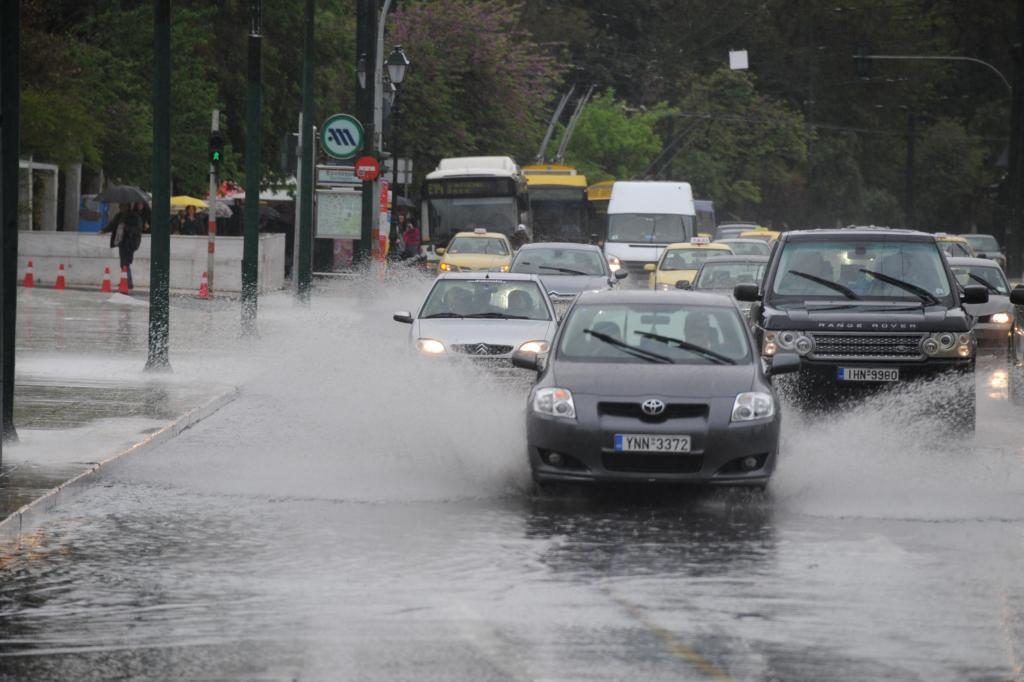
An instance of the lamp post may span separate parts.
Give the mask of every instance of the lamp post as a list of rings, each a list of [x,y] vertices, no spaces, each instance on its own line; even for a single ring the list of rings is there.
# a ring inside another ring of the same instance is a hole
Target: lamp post
[[[398,229],[398,196],[397,192],[398,184],[398,164],[399,160],[398,135],[400,89],[410,62],[400,45],[396,45],[387,61],[388,75],[391,83],[394,87],[394,96],[391,109],[391,138],[392,172],[391,190],[392,194],[391,219],[391,224],[396,236],[396,247],[400,244],[402,236]]]

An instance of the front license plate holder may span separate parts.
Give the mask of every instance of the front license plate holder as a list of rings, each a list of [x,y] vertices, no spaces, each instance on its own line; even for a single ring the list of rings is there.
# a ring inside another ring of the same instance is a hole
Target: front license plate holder
[[[841,382],[863,382],[892,383],[900,381],[900,372],[898,368],[891,368],[839,367],[837,370],[837,379]]]
[[[614,449],[618,452],[624,452],[667,453],[671,454],[682,453],[689,453],[691,449],[691,436],[679,434],[614,434]]]

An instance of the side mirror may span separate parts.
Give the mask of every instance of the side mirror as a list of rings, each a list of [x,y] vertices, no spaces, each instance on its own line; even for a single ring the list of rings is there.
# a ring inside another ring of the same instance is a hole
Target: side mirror
[[[393,319],[394,321],[406,324],[413,324],[413,317],[411,313],[406,311],[401,311],[393,314]]]
[[[656,268],[656,264],[650,263],[644,265],[644,271],[647,272],[655,272]]]
[[[796,372],[801,368],[801,357],[794,353],[778,353],[772,357],[769,366],[769,375],[772,376]]]
[[[622,268],[621,268],[614,273],[615,279],[620,280],[624,279],[629,276],[629,272]]]
[[[442,247],[440,248],[436,248],[434,249],[434,253],[439,256],[443,256],[446,251],[446,249]]]
[[[675,288],[683,290],[691,290],[691,285],[688,280],[680,280],[675,283]]]
[[[1016,305],[1024,305],[1024,286],[1019,285],[1010,291],[1010,302]]]
[[[976,257],[985,259],[989,259],[990,257],[988,254],[984,253],[978,253],[977,252]]]
[[[738,284],[734,287],[733,294],[734,298],[738,301],[747,302],[754,302],[760,300],[758,284]]]
[[[989,291],[984,285],[968,285],[964,287],[964,292],[961,298],[961,302],[965,304],[980,304],[987,303],[989,299]]]
[[[537,371],[541,370],[538,358],[538,354],[534,352],[517,350],[512,354],[511,359],[512,365],[518,368]]]

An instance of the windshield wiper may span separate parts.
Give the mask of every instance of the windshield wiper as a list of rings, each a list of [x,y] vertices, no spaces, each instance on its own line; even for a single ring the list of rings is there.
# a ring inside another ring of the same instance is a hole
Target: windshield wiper
[[[793,270],[789,270],[788,273],[798,276],[827,287],[842,294],[852,300],[860,300],[860,296],[846,286],[821,277],[800,271]]]
[[[969,277],[985,286],[989,291],[998,295],[1005,295],[998,289],[986,279],[980,276],[973,273],[968,273]]]
[[[729,364],[734,365],[738,363],[733,359],[698,345],[693,344],[677,338],[665,336],[651,332],[633,331],[638,335],[667,344],[673,344],[684,350],[688,350],[720,364]]]
[[[532,319],[527,316],[510,314],[498,312],[485,312],[481,313],[477,313],[465,315],[460,317],[471,318],[503,319]]]
[[[870,275],[883,282],[904,290],[915,295],[920,298],[925,305],[935,305],[939,303],[939,299],[925,289],[912,283],[904,281],[876,271],[860,268],[860,272]]]
[[[652,362],[670,364],[674,364],[673,360],[666,356],[639,348],[626,343],[606,334],[589,329],[585,329],[584,332],[608,344],[618,348],[631,355]]]
[[[462,318],[466,316],[457,314],[450,312],[440,312],[429,315],[425,315],[423,319],[446,318]]]
[[[587,275],[588,273],[572,269],[553,266],[543,265],[539,265],[537,269],[543,269],[555,271],[566,274],[579,275]]]

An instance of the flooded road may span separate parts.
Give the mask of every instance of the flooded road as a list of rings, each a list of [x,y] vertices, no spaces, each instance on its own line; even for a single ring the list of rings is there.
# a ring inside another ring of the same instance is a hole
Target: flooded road
[[[261,341],[233,355],[232,373],[246,371],[239,400],[158,450],[118,464],[32,536],[29,551],[0,559],[0,680],[166,679],[271,680],[1021,680],[1024,676],[1024,452],[1019,436],[1020,411],[1010,406],[995,363],[979,373],[979,430],[973,441],[955,441],[926,425],[900,422],[898,406],[880,401],[828,419],[805,421],[787,412],[779,470],[767,492],[660,490],[546,499],[534,496],[523,451],[524,387],[496,384],[486,375],[405,356],[407,327],[390,322],[391,311],[415,308],[426,286],[422,282],[354,293],[342,285],[318,294],[311,309],[269,304]],[[171,355],[177,372],[215,372],[214,363]]]

